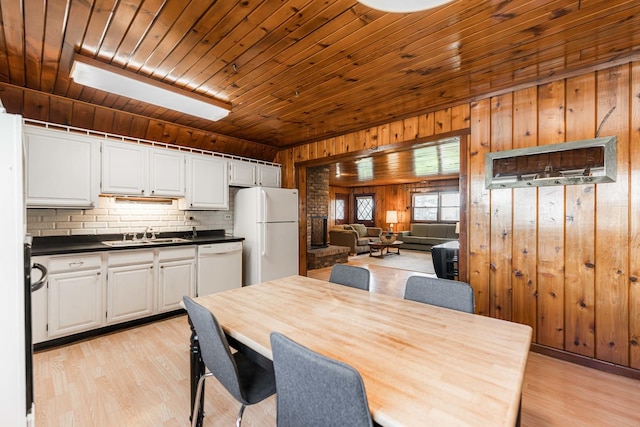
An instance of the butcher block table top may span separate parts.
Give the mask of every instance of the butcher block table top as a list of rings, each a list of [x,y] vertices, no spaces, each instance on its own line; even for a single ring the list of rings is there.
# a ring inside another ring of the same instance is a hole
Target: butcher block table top
[[[345,362],[358,370],[363,379],[373,420],[384,426],[464,425],[473,426],[514,426],[518,415],[522,384],[532,332],[530,327],[483,316],[465,313],[352,288],[302,276],[293,276],[202,297],[195,300],[214,313],[226,333],[271,360],[270,333],[275,330],[324,355]]]

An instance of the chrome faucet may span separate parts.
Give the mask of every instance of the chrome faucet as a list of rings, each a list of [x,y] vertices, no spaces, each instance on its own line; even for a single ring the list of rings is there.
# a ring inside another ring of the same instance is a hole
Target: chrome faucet
[[[144,232],[142,236],[142,240],[143,240],[152,239],[150,240],[156,239],[155,231],[150,227],[148,227],[150,226],[146,227]],[[152,235],[148,237],[147,234],[149,231],[151,234]]]

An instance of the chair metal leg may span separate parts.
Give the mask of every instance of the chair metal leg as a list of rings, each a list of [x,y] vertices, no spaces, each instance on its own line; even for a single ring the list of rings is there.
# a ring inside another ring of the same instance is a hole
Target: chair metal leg
[[[236,423],[236,427],[241,427],[241,423],[243,414],[245,407],[245,406],[243,403],[238,413]]]
[[[192,415],[192,427],[196,427],[198,420],[198,413],[200,402],[200,398],[206,377],[214,376],[210,371],[200,377],[198,383],[195,401],[193,410]]]

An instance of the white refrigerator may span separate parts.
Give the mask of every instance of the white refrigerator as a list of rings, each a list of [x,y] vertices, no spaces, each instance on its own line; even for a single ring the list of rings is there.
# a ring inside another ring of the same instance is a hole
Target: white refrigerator
[[[250,285],[274,279],[298,274],[298,189],[290,189],[259,187],[239,189],[234,197],[234,236],[244,237],[243,252],[243,285]]]
[[[27,316],[31,316],[25,304],[30,301],[30,294],[25,292],[25,251],[25,207],[23,189],[23,165],[22,118],[17,115],[7,114],[0,101],[0,198],[2,205],[0,212],[0,230],[2,234],[0,241],[0,269],[2,273],[0,307],[0,341],[3,345],[3,350],[0,354],[0,377],[2,381],[0,388],[0,426],[33,426],[33,408],[31,382],[31,354],[30,337],[31,331],[27,329]]]

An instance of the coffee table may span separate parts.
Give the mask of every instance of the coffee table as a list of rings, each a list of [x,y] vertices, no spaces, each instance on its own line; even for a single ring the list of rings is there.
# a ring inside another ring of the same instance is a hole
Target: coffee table
[[[385,254],[395,254],[400,255],[400,245],[404,242],[400,241],[396,241],[387,243],[383,242],[373,242],[369,244],[370,248],[370,257],[378,257],[383,258]],[[392,248],[396,248],[396,252],[390,252],[389,249]]]

